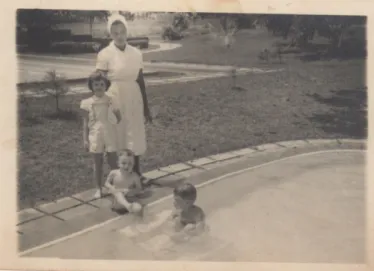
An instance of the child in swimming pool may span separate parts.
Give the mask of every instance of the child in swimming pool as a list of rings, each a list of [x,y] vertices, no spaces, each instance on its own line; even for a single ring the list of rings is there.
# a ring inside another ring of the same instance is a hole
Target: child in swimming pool
[[[205,214],[203,210],[195,204],[197,196],[197,190],[192,184],[188,183],[183,183],[174,189],[173,193],[174,195],[174,205],[175,209],[172,214],[172,220],[173,228],[175,232],[174,238],[184,238],[188,236],[195,235],[201,233],[206,229],[205,218]]]
[[[140,203],[137,202],[137,196],[142,194],[144,191],[140,178],[139,174],[133,171],[134,165],[134,153],[130,150],[127,149],[119,154],[118,165],[119,169],[112,170],[109,174],[106,181],[105,186],[113,197],[113,205],[112,210],[120,213],[127,210],[131,213],[141,213],[142,209],[143,209]]]

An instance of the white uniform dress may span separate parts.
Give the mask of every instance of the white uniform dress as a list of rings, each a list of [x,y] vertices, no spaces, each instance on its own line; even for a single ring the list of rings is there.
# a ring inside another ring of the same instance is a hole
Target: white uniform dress
[[[113,109],[117,107],[115,102],[107,95],[100,98],[95,96],[89,98],[81,101],[80,108],[88,112],[89,122],[88,121],[89,133],[89,148],[91,153],[115,152],[117,151],[117,141],[116,126],[113,120],[115,117],[113,113]]]
[[[108,46],[101,50],[98,55],[96,68],[100,70],[104,70],[108,71],[108,77],[111,81],[111,86],[107,93],[117,102],[122,118],[121,122],[116,126],[117,130],[117,135],[118,151],[129,149],[133,151],[135,155],[142,155],[146,150],[146,142],[143,100],[139,86],[136,80],[138,76],[139,70],[143,68],[143,62],[142,53],[136,48],[127,44],[124,51],[119,50],[112,41]]]

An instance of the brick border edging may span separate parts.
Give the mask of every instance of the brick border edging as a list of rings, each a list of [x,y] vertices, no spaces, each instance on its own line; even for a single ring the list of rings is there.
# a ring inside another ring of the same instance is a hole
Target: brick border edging
[[[282,141],[254,146],[244,148],[214,155],[210,155],[205,157],[174,164],[156,169],[143,174],[157,184],[157,180],[162,178],[180,173],[184,173],[193,170],[205,171],[204,166],[222,163],[235,160],[239,158],[245,158],[249,156],[255,158],[257,154],[262,154],[273,151],[289,149],[299,149],[308,146],[323,146],[331,144],[335,144],[337,146],[349,146],[358,149],[366,149],[367,140],[355,139],[311,139],[307,140]],[[19,217],[22,213],[40,213],[32,218],[20,222],[16,225],[24,224],[31,221],[36,220],[44,216],[49,215],[55,216],[59,213],[76,207],[82,204],[87,204],[97,208],[101,208],[91,203],[94,199],[86,201],[80,199],[80,195],[91,190],[86,190],[76,194],[58,199],[50,202],[41,204],[33,207],[24,209],[17,212]],[[80,203],[78,203],[63,209],[50,213],[44,213],[43,210],[45,206],[71,199]]]

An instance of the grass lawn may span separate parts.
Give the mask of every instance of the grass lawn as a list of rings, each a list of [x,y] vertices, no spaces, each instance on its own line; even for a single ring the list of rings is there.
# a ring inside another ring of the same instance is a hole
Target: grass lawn
[[[282,65],[285,71],[276,73],[239,76],[238,83],[248,91],[234,91],[230,89],[229,80],[225,78],[212,79],[187,83],[171,84],[148,87],[148,93],[150,106],[160,108],[154,125],[147,126],[148,150],[142,161],[142,169],[146,171],[171,164],[209,155],[250,146],[278,141],[311,138],[365,138],[367,133],[366,104],[365,61],[357,59],[348,61],[310,62],[301,62],[297,60],[291,60]],[[81,124],[80,119],[72,113],[67,120],[54,120],[39,116],[43,107],[45,112],[51,112],[53,103],[45,103],[47,98],[28,98],[29,106],[20,105],[19,140],[19,178],[18,182],[19,204],[20,209],[42,202],[55,199],[92,188],[91,156],[83,150]],[[254,53],[265,40],[257,42],[249,42],[247,52],[242,44],[241,50],[235,50],[222,54],[209,43],[196,45],[192,43],[184,47],[183,51],[175,51],[146,54],[146,58],[157,58],[164,61],[204,62],[218,64],[233,64],[246,66],[258,60],[253,60]],[[62,108],[77,112],[80,100],[88,95],[66,96],[62,102]],[[34,114],[35,118],[25,118]]]
[[[274,42],[281,40],[277,37],[269,36],[267,32],[262,29],[252,29],[250,30],[244,30],[238,33],[235,37],[235,41],[233,44],[231,49],[228,49],[223,46],[223,39],[221,36],[213,34],[208,34],[188,37],[180,41],[175,41],[183,44],[182,47],[170,51],[166,51],[144,54],[144,61],[151,61],[177,62],[188,63],[199,63],[217,65],[234,65],[241,66],[266,65],[258,61],[257,57],[260,51],[265,48],[271,48]]]
[[[366,114],[364,110],[366,98],[363,63],[359,61],[351,61],[346,63],[337,63],[325,66],[316,64],[286,67],[286,71],[274,74],[250,75],[239,77],[239,83],[249,91],[239,92],[230,90],[227,79],[223,78],[195,82],[149,87],[148,92],[151,107],[157,106],[161,108],[154,125],[146,127],[149,145],[147,154],[143,158],[143,170],[149,170],[177,162],[236,149],[275,141],[311,138],[328,138],[339,137],[362,138],[366,136]],[[20,127],[20,141],[19,202],[21,208],[32,205],[43,200],[50,200],[91,188],[91,162],[89,154],[84,152],[82,146],[81,124],[78,119],[64,120],[52,120],[44,118],[34,121],[22,120]],[[83,96],[68,96],[64,101],[71,109],[76,110]],[[41,108],[45,98],[34,98],[29,109],[35,112]],[[49,112],[48,105],[45,110]]]

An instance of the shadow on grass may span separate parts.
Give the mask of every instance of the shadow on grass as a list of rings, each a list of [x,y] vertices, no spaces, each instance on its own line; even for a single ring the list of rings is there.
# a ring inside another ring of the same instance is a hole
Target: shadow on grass
[[[70,110],[62,110],[58,112],[48,113],[37,114],[23,113],[25,112],[19,113],[19,124],[22,126],[35,126],[40,125],[44,123],[44,119],[54,120],[69,121],[75,121],[73,122],[79,121],[80,116],[78,112]]]
[[[351,42],[347,41],[349,42],[344,43],[339,50],[335,49],[335,50],[331,48],[331,45],[323,43],[324,44],[318,43],[310,43],[303,47],[301,51],[303,52],[299,57],[301,61],[307,62],[318,61],[340,60],[361,59],[366,58],[367,54],[365,47],[365,45],[355,42]]]
[[[25,115],[27,116],[20,116],[19,119],[19,125],[22,126],[34,126],[38,125],[43,124],[43,121],[40,117],[36,116],[29,116]]]
[[[52,120],[60,120],[75,121],[79,120],[79,113],[75,111],[71,110],[60,110],[60,111],[52,113],[46,114],[45,117]]]
[[[328,113],[315,114],[309,119],[314,123],[316,123],[318,127],[328,133],[334,133],[343,137],[356,138],[367,138],[367,88],[356,88],[358,89],[346,90],[341,90],[333,91],[331,97],[324,97],[318,94],[308,95],[313,98],[318,102],[331,106],[331,111]]]
[[[300,48],[292,47],[291,48],[283,49],[282,52],[283,55],[288,54],[298,54],[302,53],[302,50]]]

